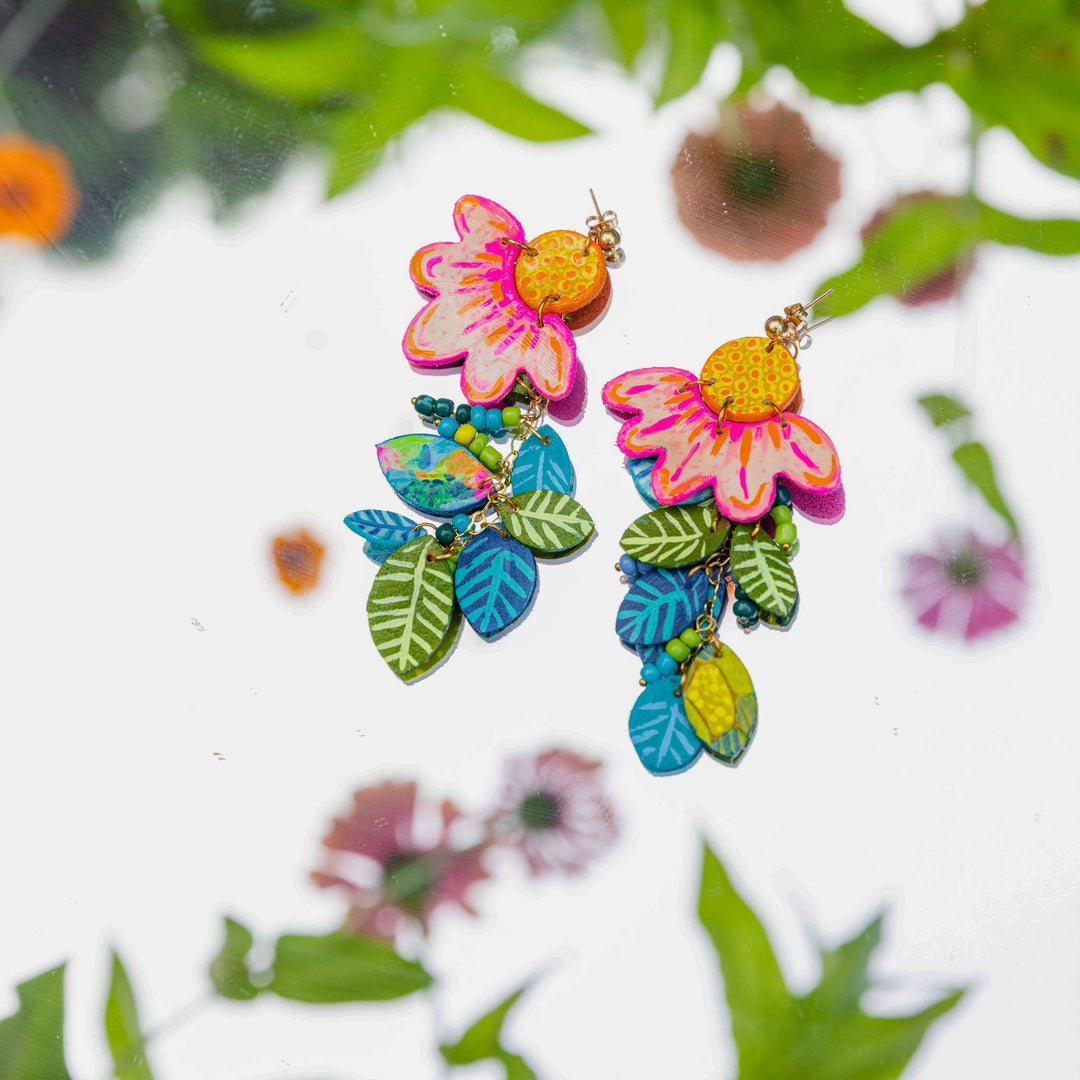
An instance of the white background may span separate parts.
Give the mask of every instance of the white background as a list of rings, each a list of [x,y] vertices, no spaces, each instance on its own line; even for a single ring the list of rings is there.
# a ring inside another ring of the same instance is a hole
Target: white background
[[[181,187],[130,228],[116,260],[87,270],[6,248],[0,266],[3,642],[0,864],[5,871],[0,1014],[14,1010],[14,983],[69,957],[69,1060],[81,1080],[109,1074],[99,1018],[110,942],[123,948],[152,1027],[206,992],[205,970],[227,911],[264,933],[332,928],[341,903],[307,884],[323,830],[355,787],[387,777],[420,777],[425,789],[478,809],[494,796],[504,756],[561,744],[604,759],[623,825],[620,845],[582,881],[529,884],[512,863],[474,894],[484,915],[438,920],[427,962],[445,981],[438,1008],[453,1035],[528,975],[545,973],[506,1031],[544,1077],[730,1078],[734,1060],[714,959],[694,916],[701,833],[714,844],[769,927],[791,982],[805,988],[816,976],[807,926],[834,943],[885,905],[891,910],[879,971],[898,992],[873,997],[875,1007],[915,1007],[937,988],[972,983],[970,998],[931,1035],[908,1075],[919,1080],[1080,1075],[1075,666],[1076,440],[1071,408],[1080,391],[1070,320],[1078,263],[987,246],[962,302],[912,312],[885,298],[824,330],[803,360],[807,415],[827,430],[841,451],[849,511],[836,527],[801,526],[801,616],[790,634],[761,631],[734,643],[756,680],[762,716],[754,748],[736,772],[704,760],[681,778],[654,780],[638,765],[625,732],[638,666],[611,632],[624,587],[612,569],[622,528],[643,509],[613,445],[617,423],[596,404],[601,382],[628,368],[666,362],[696,369],[719,342],[745,334],[856,256],[858,225],[897,191],[965,184],[965,109],[942,87],[856,111],[803,101],[789,78],[773,79],[774,91],[806,107],[818,141],[842,158],[844,195],[816,243],[782,265],[733,265],[697,246],[675,219],[667,170],[687,127],[705,122],[736,69],[721,48],[701,89],[656,114],[642,91],[606,69],[588,75],[541,57],[531,85],[604,132],[563,146],[530,146],[463,117],[442,117],[411,130],[373,181],[326,205],[315,163],[302,164],[234,226],[215,228],[200,193]],[[504,202],[532,233],[582,222],[589,185],[620,212],[628,254],[606,322],[579,340],[592,401],[582,423],[563,431],[599,535],[578,559],[541,569],[541,595],[528,622],[493,645],[471,634],[437,676],[407,689],[381,663],[368,636],[363,606],[375,569],[340,519],[361,506],[399,507],[378,470],[372,444],[417,426],[408,399],[426,389],[456,397],[456,377],[420,377],[402,360],[398,340],[420,301],[407,278],[408,255],[423,242],[450,237],[453,200],[470,191]],[[1025,530],[1035,583],[1023,627],[970,651],[915,632],[895,597],[899,553],[927,544],[940,524],[983,519],[947,467],[947,448],[912,407],[915,394],[944,387],[971,399]],[[155,1045],[157,1073],[177,1080],[430,1077],[437,1072],[428,1006],[420,998],[382,1007],[302,1008],[266,999],[245,1007],[213,1002]],[[1080,216],[1080,188],[1038,167],[1006,132],[986,139],[980,185],[983,196],[1022,213]],[[329,573],[317,597],[299,603],[283,597],[267,566],[267,538],[290,523],[313,525],[329,540]]]

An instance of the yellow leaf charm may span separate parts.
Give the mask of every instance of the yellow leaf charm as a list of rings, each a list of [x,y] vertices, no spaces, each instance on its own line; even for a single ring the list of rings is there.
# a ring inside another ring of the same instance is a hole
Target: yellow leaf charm
[[[736,765],[749,746],[757,725],[757,700],[751,679],[744,665],[729,647],[721,644],[718,650],[704,649],[692,663],[684,690],[685,707],[688,719],[710,755],[729,765]]]

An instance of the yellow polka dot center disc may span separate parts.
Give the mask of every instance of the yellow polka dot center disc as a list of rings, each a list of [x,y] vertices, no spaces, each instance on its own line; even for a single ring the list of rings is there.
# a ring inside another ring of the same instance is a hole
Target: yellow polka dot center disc
[[[800,381],[797,363],[781,343],[775,342],[769,352],[770,339],[762,337],[748,337],[727,342],[712,353],[701,372],[701,393],[707,405],[718,414],[723,410],[725,419],[746,423],[760,421],[777,414],[766,400],[771,400],[781,412],[797,396]],[[730,396],[731,401],[724,410],[725,402]]]
[[[598,296],[607,281],[607,268],[603,254],[597,245],[584,235],[572,230],[557,230],[544,233],[528,243],[538,253],[534,255],[522,249],[515,265],[515,283],[519,295],[530,308],[537,311],[546,297],[558,296],[544,304],[544,313],[564,314],[581,309]]]

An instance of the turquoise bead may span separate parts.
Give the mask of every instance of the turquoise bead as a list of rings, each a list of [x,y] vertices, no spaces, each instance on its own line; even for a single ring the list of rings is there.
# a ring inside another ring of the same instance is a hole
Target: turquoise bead
[[[435,401],[434,406],[434,412],[438,417],[443,418],[451,417],[454,411],[454,403],[449,399],[442,398]]]
[[[486,426],[486,417],[487,411],[484,406],[475,405],[470,408],[470,423],[479,431],[483,431]]]
[[[497,432],[502,426],[502,410],[495,408],[489,408],[486,413],[486,429],[492,432]]]
[[[660,673],[656,665],[650,663],[645,665],[641,668],[640,675],[641,679],[648,683],[653,682],[660,678]]]
[[[790,493],[783,483],[777,483],[774,504],[780,504],[786,506],[790,506],[791,502],[791,498]]]
[[[661,675],[666,676],[673,674],[678,670],[678,662],[666,652],[661,652],[657,658],[656,662],[656,666]]]
[[[460,425],[453,417],[446,416],[440,420],[437,427],[438,434],[447,438],[453,439]]]
[[[417,412],[423,416],[430,417],[434,411],[435,402],[433,398],[428,395],[421,395],[416,398],[414,402],[414,406]]]
[[[469,529],[471,525],[471,519],[468,514],[460,513],[453,516],[451,523],[457,533],[462,534],[466,533]]]

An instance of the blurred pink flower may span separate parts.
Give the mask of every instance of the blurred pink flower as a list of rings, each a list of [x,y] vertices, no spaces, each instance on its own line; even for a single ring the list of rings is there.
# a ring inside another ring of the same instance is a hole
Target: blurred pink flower
[[[612,845],[617,835],[615,815],[598,772],[602,763],[588,760],[564,749],[551,749],[536,756],[524,755],[511,758],[506,765],[503,790],[492,824],[495,842],[515,847],[524,855],[531,874],[537,876],[552,871],[574,874],[583,871],[589,861],[597,857]]]
[[[466,898],[469,886],[490,876],[480,863],[484,845],[463,849],[451,845],[449,832],[460,813],[450,801],[417,803],[416,782],[387,782],[355,792],[351,811],[344,817],[335,819],[323,842],[327,852],[322,869],[312,873],[312,880],[321,887],[344,889],[350,901],[345,926],[354,933],[390,938],[412,921],[427,932],[432,912],[442,904],[455,904],[471,914],[477,914]]]
[[[929,630],[971,642],[999,631],[1017,620],[1026,598],[1027,586],[1022,549],[1016,540],[994,545],[970,534],[956,541],[940,539],[932,552],[909,554],[903,560],[905,579],[900,592],[920,625]]]

